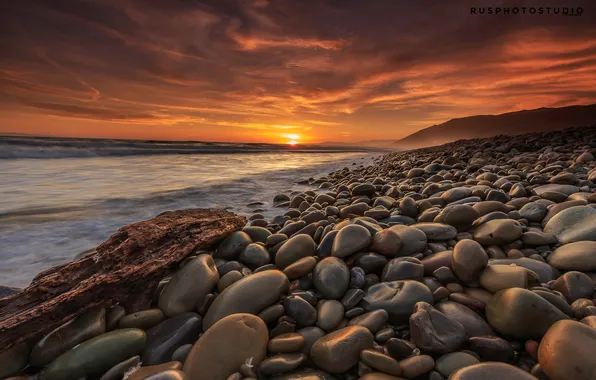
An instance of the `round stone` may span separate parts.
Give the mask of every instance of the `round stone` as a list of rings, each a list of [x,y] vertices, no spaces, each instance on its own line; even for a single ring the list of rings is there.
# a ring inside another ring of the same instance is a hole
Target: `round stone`
[[[102,374],[120,362],[137,354],[142,350],[146,340],[146,333],[139,329],[121,329],[103,334],[86,341],[67,351],[52,362],[43,371],[43,378],[49,380],[77,380],[81,378],[97,376]]]
[[[0,378],[6,378],[15,375],[27,366],[30,349],[29,345],[25,342],[23,342],[16,345],[11,348],[0,353],[0,363],[2,364],[0,367]]]
[[[412,356],[400,361],[399,363],[402,374],[406,379],[413,379],[423,375],[431,371],[435,366],[435,362],[431,356],[425,355],[420,355],[418,356]]]
[[[142,362],[146,365],[155,365],[168,362],[173,359],[174,353],[178,347],[186,344],[193,343],[197,340],[201,331],[201,325],[202,319],[198,314],[189,312],[170,318],[147,330],[147,340],[141,355]]]
[[[219,280],[219,274],[214,261],[212,257],[206,254],[202,254],[193,259],[189,260],[182,268],[178,270],[167,284],[159,296],[158,307],[169,317],[193,310],[197,304],[201,304]]]
[[[451,205],[443,209],[433,220],[436,223],[440,223],[450,225],[456,228],[458,232],[466,231],[470,228],[475,220],[480,217],[480,213],[472,207],[468,205]]]
[[[421,301],[433,304],[433,298],[430,289],[422,283],[411,280],[405,280],[403,281],[397,281],[375,284],[367,289],[365,297],[362,299],[361,304],[366,311],[370,311],[383,309],[389,313],[389,323],[396,324],[407,322],[414,309],[416,303]]]
[[[184,364],[183,371],[190,379],[199,380],[225,379],[229,376],[238,371],[241,365],[250,360],[251,365],[258,366],[266,356],[269,333],[266,325],[259,317],[249,314],[240,313],[226,316],[220,319],[205,332],[193,346]]]
[[[29,362],[35,366],[42,367],[70,349],[81,343],[94,337],[102,334],[106,331],[105,308],[96,308],[81,315],[54,330],[37,342],[33,348],[29,357]]]
[[[398,253],[398,256],[406,256],[411,255],[415,253],[419,253],[423,252],[426,247],[427,243],[427,239],[426,234],[422,231],[416,228],[403,225],[397,225],[390,227],[390,230],[397,234],[401,242],[401,247]]]
[[[370,249],[372,251],[380,254],[386,256],[392,257],[397,255],[401,247],[401,241],[399,237],[393,230],[389,229],[385,229],[376,233],[372,239],[372,243]]]
[[[316,249],[316,244],[310,235],[301,234],[293,237],[288,240],[280,247],[275,256],[275,265],[282,270],[300,259],[305,257],[314,256]]]
[[[473,337],[468,340],[468,348],[475,353],[481,358],[487,361],[512,362],[515,353],[513,348],[509,342],[502,338],[494,336],[476,336],[478,337]]]
[[[501,290],[515,287],[522,288],[527,288],[531,286],[539,284],[539,278],[537,274],[523,267],[517,266],[513,265],[491,265],[485,268],[480,275],[479,281],[483,288],[491,292],[495,293]]]
[[[358,224],[351,224],[342,228],[337,235],[334,240],[331,252],[332,256],[339,257],[345,257],[357,252],[369,246],[372,240],[372,236],[368,229]]]
[[[560,321],[552,325],[541,341],[538,351],[538,360],[542,368],[551,380],[565,380],[569,379],[580,380],[596,379],[596,363],[594,360],[594,352],[596,352],[596,329],[575,321],[567,320],[565,321]]]
[[[318,263],[313,271],[313,279],[314,287],[327,299],[341,299],[345,293],[349,286],[350,280],[350,271],[344,261],[336,257],[328,257]]]
[[[385,282],[401,280],[421,280],[424,275],[424,267],[421,261],[412,257],[399,257],[388,262],[385,266],[382,273],[381,280]]]
[[[317,325],[324,330],[329,331],[335,329],[341,322],[344,316],[344,307],[340,301],[336,300],[324,300],[318,309],[317,321]]]
[[[511,288],[497,292],[486,306],[486,317],[491,326],[505,336],[522,340],[533,339],[538,340],[542,338],[547,331],[555,322],[570,318],[555,306],[540,296],[528,290],[519,288]]]
[[[203,330],[206,331],[216,322],[225,317],[232,314],[239,313],[257,314],[273,304],[280,298],[282,294],[286,293],[289,287],[289,282],[286,276],[281,272],[277,270],[267,270],[267,271],[256,273],[243,278],[228,287],[221,293],[217,296],[207,311],[203,321]]]
[[[382,327],[386,325],[389,315],[386,310],[379,309],[362,314],[353,318],[349,321],[348,326],[357,325],[365,327],[370,330],[373,334],[377,333]]]
[[[180,370],[182,367],[182,363],[173,361],[170,362],[152,366],[143,366],[137,369],[126,377],[127,380],[144,380],[151,377],[164,380],[168,378],[164,376],[164,372],[169,371]]]
[[[435,305],[435,308],[451,319],[460,323],[464,328],[468,337],[480,336],[495,335],[495,333],[488,323],[476,312],[470,308],[460,303],[451,301],[443,301]]]
[[[249,268],[254,269],[264,265],[269,264],[270,258],[268,251],[261,244],[251,243],[244,248],[238,258],[238,261],[248,266]]]
[[[589,271],[596,271],[596,241],[580,241],[566,244],[554,250],[547,258],[547,262],[554,267],[562,270]]]
[[[119,328],[138,328],[144,330],[146,330],[162,322],[165,318],[163,312],[159,309],[147,309],[149,310],[144,310],[134,313],[126,315],[119,321]]]
[[[372,368],[386,374],[397,376],[401,375],[401,369],[399,365],[398,361],[391,357],[382,353],[372,349],[365,349],[360,352],[360,359],[366,364]]]
[[[588,206],[574,206],[561,211],[549,220],[544,228],[544,232],[550,233],[556,236],[560,243],[564,244],[581,241],[596,241],[596,209]]]
[[[213,256],[219,258],[227,260],[236,260],[244,248],[249,244],[253,242],[248,234],[244,232],[240,231],[235,231],[225,238],[219,246]]]
[[[364,349],[369,349],[373,347],[373,336],[369,330],[361,326],[349,326],[330,333],[317,340],[312,346],[310,355],[313,362],[316,366],[326,371],[333,373],[342,373],[346,371],[357,364],[360,357],[360,351]]]
[[[447,378],[454,372],[460,369],[479,363],[479,360],[475,357],[467,353],[463,352],[454,352],[442,356],[438,358],[435,364],[435,369],[442,375]]]
[[[527,372],[519,368],[509,364],[492,362],[486,362],[473,365],[462,368],[454,372],[450,375],[449,380],[471,380],[494,379],[521,380],[536,380],[536,378]]]
[[[488,256],[480,244],[473,240],[465,239],[460,241],[454,246],[451,263],[451,267],[456,276],[463,282],[468,283],[476,281],[482,271],[488,265]]]
[[[291,295],[284,299],[284,308],[287,315],[295,321],[298,326],[303,327],[311,326],[315,324],[317,320],[317,310],[309,303],[301,297]]]
[[[442,354],[452,352],[458,349],[468,337],[462,324],[449,318],[426,302],[418,302],[415,306],[414,311],[409,320],[411,340],[421,349],[429,352]]]
[[[296,352],[300,350],[305,344],[305,340],[303,336],[297,333],[286,333],[277,336],[271,339],[268,343],[268,350],[275,353],[287,353]]]
[[[265,243],[267,240],[272,234],[270,231],[265,228],[257,226],[245,226],[242,231],[246,233],[250,237],[253,242],[260,242]]]
[[[456,228],[450,225],[438,223],[419,223],[412,225],[412,227],[420,230],[425,233],[428,240],[437,241],[441,241],[446,240],[453,239],[457,236],[457,232]]]
[[[310,257],[306,257],[302,258],[286,267],[283,271],[287,276],[289,280],[293,280],[298,279],[312,272],[317,263],[317,259],[311,255]]]
[[[474,240],[483,245],[498,245],[510,243],[520,238],[523,233],[522,225],[517,221],[510,219],[500,219],[489,221],[479,226],[475,231],[473,235],[474,236]]]

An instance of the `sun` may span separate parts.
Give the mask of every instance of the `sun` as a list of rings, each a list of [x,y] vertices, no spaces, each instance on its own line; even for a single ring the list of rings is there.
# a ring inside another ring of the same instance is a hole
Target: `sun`
[[[283,134],[282,137],[288,139],[287,144],[291,146],[294,146],[298,144],[300,139],[300,135],[296,134]]]

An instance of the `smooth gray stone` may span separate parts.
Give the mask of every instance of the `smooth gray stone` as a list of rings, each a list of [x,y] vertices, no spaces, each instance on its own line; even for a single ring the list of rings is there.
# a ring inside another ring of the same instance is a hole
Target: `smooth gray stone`
[[[317,318],[317,325],[324,330],[329,331],[335,329],[341,322],[344,316],[344,307],[340,301],[336,300],[324,300],[318,309]]]
[[[265,228],[256,226],[245,226],[242,231],[249,235],[249,236],[253,242],[261,242],[265,243],[267,240],[272,234],[270,231]]]
[[[297,368],[302,364],[307,361],[307,356],[303,353],[284,353],[271,356],[267,358],[260,364],[259,368],[259,372],[266,375],[270,375],[281,374],[289,372]]]
[[[214,258],[219,258],[227,260],[236,260],[237,258],[244,248],[244,247],[253,242],[248,234],[244,232],[240,231],[235,231],[225,238],[222,242],[218,247],[216,251],[213,255]]]
[[[259,244],[251,243],[245,247],[239,256],[238,260],[252,269],[255,269],[264,265],[269,264],[270,260],[270,256],[266,248]]]
[[[331,252],[331,255],[335,257],[345,257],[360,251],[369,246],[372,240],[371,233],[363,226],[356,224],[351,224],[342,228],[336,236],[334,240]]]
[[[496,379],[519,380],[536,380],[536,378],[527,372],[519,368],[509,364],[492,362],[486,362],[473,365],[462,368],[456,371],[450,375],[449,380],[489,380]]]
[[[284,307],[286,314],[296,322],[298,326],[303,327],[311,326],[315,324],[317,320],[317,311],[314,307],[301,297],[290,295],[284,299]]]
[[[330,333],[319,339],[313,344],[310,354],[311,359],[317,367],[332,373],[343,373],[358,363],[361,350],[373,347],[374,342],[374,338],[370,331],[364,327],[360,326],[349,326]]]
[[[390,260],[385,266],[382,273],[381,280],[385,282],[403,280],[421,280],[424,275],[424,264],[419,260],[412,257],[400,257]]]
[[[77,317],[63,325],[55,329],[36,343],[31,352],[29,359],[30,363],[35,366],[42,367],[77,345],[94,337],[102,334],[106,331],[105,312],[105,308],[95,308]]]
[[[271,377],[271,380],[339,380],[338,378],[328,373],[318,369],[307,368],[294,371],[290,373],[277,376]]]
[[[415,253],[423,252],[426,247],[427,243],[427,237],[425,233],[417,228],[403,225],[395,225],[389,228],[393,231],[399,236],[402,243],[399,251],[397,256],[404,256],[411,255]]]
[[[513,360],[515,353],[514,349],[508,341],[502,338],[494,336],[480,336],[476,337],[473,337],[468,340],[468,349],[476,353],[481,359],[488,361],[509,362]]]
[[[554,250],[547,258],[547,262],[554,267],[563,270],[573,270],[585,272],[596,270],[596,242],[590,241],[580,241],[566,244]]]
[[[377,333],[383,326],[385,326],[389,318],[389,314],[384,310],[381,309],[377,310],[371,311],[353,318],[347,324],[351,326],[357,325],[365,327],[370,330],[373,334]]]
[[[289,287],[289,281],[283,272],[276,270],[269,270],[262,272],[256,273],[243,278],[230,286],[217,296],[209,308],[203,320],[203,331],[205,331],[216,322],[229,315],[239,313],[257,314],[273,304],[279,299],[281,295],[286,293]]]
[[[283,244],[275,256],[275,263],[278,268],[283,270],[288,266],[302,258],[312,256],[314,256],[316,251],[316,244],[310,235],[300,234],[293,237],[283,243]]]
[[[458,322],[464,327],[466,334],[470,337],[491,335],[495,335],[495,333],[489,324],[476,312],[470,308],[460,303],[451,301],[443,301],[435,305],[435,308],[441,312],[449,318]]]
[[[177,361],[183,363],[184,363],[193,345],[189,343],[181,346],[176,349],[172,355],[172,361]]]
[[[475,241],[483,245],[501,245],[510,243],[520,238],[523,233],[522,225],[517,221],[510,219],[499,219],[497,220],[492,220],[477,227],[473,235]]]
[[[422,301],[433,304],[433,298],[430,289],[425,285],[419,282],[411,280],[406,280],[402,281],[396,281],[376,284],[368,288],[365,296],[361,302],[361,304],[366,311],[371,311],[381,309],[386,310],[389,314],[389,321],[392,325],[406,322],[414,311],[414,306],[417,302]]]
[[[555,322],[570,318],[555,306],[540,296],[528,290],[519,288],[511,288],[497,292],[486,306],[486,316],[489,324],[504,336],[522,340],[533,339],[538,340],[542,338],[546,332]]]
[[[153,374],[149,376],[144,378],[143,380],[189,380],[188,376],[183,372],[180,370],[166,370],[159,373]]]
[[[442,356],[437,359],[435,365],[435,369],[442,375],[447,378],[454,372],[460,369],[479,363],[479,360],[471,354],[464,352],[453,352]]]
[[[424,232],[428,240],[435,241],[441,241],[445,240],[454,239],[457,235],[457,229],[451,225],[438,223],[416,223],[410,227],[416,228]]]
[[[523,258],[511,259],[490,259],[488,265],[509,265],[513,264],[530,270],[538,275],[542,283],[546,283],[556,279],[561,275],[560,271],[556,268],[544,262],[524,257]]]
[[[298,330],[295,332],[304,337],[304,345],[300,351],[301,352],[310,355],[310,351],[312,346],[317,340],[325,335],[325,331],[320,328],[316,326],[309,326],[311,327],[306,327]]]
[[[190,260],[180,269],[175,274],[160,294],[158,302],[158,307],[169,317],[191,311],[195,308],[197,304],[201,304],[219,280],[219,273],[212,257],[206,254],[202,254]]]
[[[318,263],[313,271],[313,279],[314,287],[327,299],[341,299],[349,287],[350,279],[350,272],[348,267],[342,259],[335,257],[327,257]]]
[[[197,340],[201,331],[202,318],[198,314],[189,312],[170,318],[147,330],[147,341],[141,355],[143,364],[147,366],[165,363],[173,360],[172,357],[175,351],[182,345],[193,343]]]
[[[429,304],[424,302],[420,302],[415,305],[414,313],[410,316],[409,323],[411,339],[416,345],[419,348],[426,352],[430,352],[438,354],[445,354],[456,350],[467,340],[467,335],[464,326],[456,320],[449,318]]]
[[[64,353],[43,369],[42,376],[47,380],[77,380],[84,377],[98,376],[104,373],[118,363],[137,354],[142,350],[146,340],[146,333],[139,329],[121,329],[103,334],[86,341]]]
[[[556,236],[560,243],[564,244],[581,241],[596,241],[596,209],[588,206],[574,206],[561,211],[549,220],[544,228],[544,232],[550,233]]]

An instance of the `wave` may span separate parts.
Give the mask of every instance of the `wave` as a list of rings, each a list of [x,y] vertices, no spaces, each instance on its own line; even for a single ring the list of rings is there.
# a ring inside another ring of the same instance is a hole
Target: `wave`
[[[0,138],[0,159],[9,159],[30,158],[34,159],[53,158],[78,158],[132,156],[183,154],[213,154],[224,153],[229,154],[242,153],[288,152],[311,153],[368,151],[370,149],[355,147],[332,147],[313,145],[303,145],[296,147],[280,144],[248,143],[225,143],[184,141],[178,142],[147,140],[84,139],[39,137],[4,136]]]

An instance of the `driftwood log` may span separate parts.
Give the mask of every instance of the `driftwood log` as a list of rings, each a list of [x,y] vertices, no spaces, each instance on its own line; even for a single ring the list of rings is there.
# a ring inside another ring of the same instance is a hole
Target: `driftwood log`
[[[246,222],[245,218],[221,209],[192,209],[162,213],[153,219],[137,223],[121,228],[105,242],[96,248],[96,253],[52,268],[38,274],[28,287],[17,293],[0,300],[0,353],[23,341],[40,337],[76,316],[94,307],[112,305],[118,302],[131,312],[149,308],[158,283],[174,269],[176,265],[196,250],[208,248],[227,235],[242,228]]]

